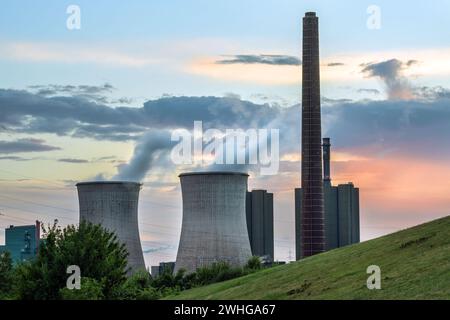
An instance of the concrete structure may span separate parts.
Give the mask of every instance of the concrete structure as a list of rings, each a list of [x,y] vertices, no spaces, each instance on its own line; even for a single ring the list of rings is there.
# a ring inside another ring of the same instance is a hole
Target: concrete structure
[[[269,193],[265,190],[253,190],[247,193],[246,207],[247,227],[253,256],[263,257],[269,261],[273,261],[274,257],[274,234],[273,211],[273,193]]]
[[[8,251],[11,255],[12,263],[18,263],[24,261],[28,261],[34,258],[38,252],[39,245],[40,241],[40,222],[37,220],[35,225],[14,226],[12,225],[8,228],[5,229],[5,245],[0,247],[0,252]]]
[[[175,262],[162,262],[158,265],[160,266],[151,266],[151,274],[153,278],[155,278],[159,276],[165,272],[170,272],[171,274],[174,270],[175,266]]]
[[[139,192],[142,184],[133,182],[109,181],[102,181],[100,182],[83,182],[77,184],[79,200],[80,216],[80,221],[84,220],[96,224],[101,224],[106,230],[114,231],[120,241],[125,244],[129,254],[128,259],[128,265],[131,273],[141,269],[145,270],[145,266],[139,233],[138,222],[138,206]]]
[[[246,197],[248,174],[236,172],[197,172],[195,173],[185,173],[180,175],[183,205],[183,214],[181,234],[175,268],[175,272],[181,269],[185,269],[189,273],[195,272],[197,268],[210,265],[215,262],[224,261],[233,266],[244,266],[251,256],[250,243],[246,223]]]
[[[360,242],[359,206],[359,189],[354,187],[353,183],[341,184],[337,186],[332,186],[331,182],[330,165],[330,138],[323,138],[324,180],[325,228],[325,250],[329,250]],[[302,229],[301,222],[302,211],[301,202],[302,189],[295,189],[295,196],[296,234],[296,252],[297,260],[303,258],[300,245],[302,236],[301,231]]]
[[[151,270],[150,268],[152,278],[154,279],[158,277],[159,277],[160,273],[160,266],[151,266]]]
[[[300,244],[301,256],[306,257],[325,251],[324,212],[324,201],[322,173],[321,127],[320,82],[319,43],[318,19],[314,12],[307,12],[303,20],[303,49],[302,72],[302,175],[301,185],[302,187],[301,200],[301,222],[300,226],[302,235]]]

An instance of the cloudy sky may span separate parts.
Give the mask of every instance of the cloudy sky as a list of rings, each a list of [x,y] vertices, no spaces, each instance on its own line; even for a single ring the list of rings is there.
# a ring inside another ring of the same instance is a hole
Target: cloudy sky
[[[250,188],[263,188],[275,193],[275,237],[276,259],[285,260],[295,256],[294,233],[294,188],[300,185],[301,18],[306,11],[316,11],[320,19],[323,132],[332,141],[332,177],[334,185],[351,181],[361,189],[361,236],[365,240],[450,214],[450,31],[448,1],[419,2],[403,1],[298,1],[180,1],[19,1],[5,0],[1,2],[0,21],[0,244],[4,239],[3,229],[11,224],[31,224],[37,219],[50,222],[57,217],[62,224],[76,223],[78,218],[77,194],[74,185],[77,181],[128,176],[144,181],[140,204],[140,226],[147,265],[175,259],[181,225],[181,196],[177,174],[194,168],[176,166],[170,160],[170,133],[177,128],[192,130],[194,121],[201,120],[208,128],[276,128],[280,130],[280,172],[274,176],[260,176],[258,170],[251,171]],[[68,7],[75,4],[80,8],[80,29],[67,29]],[[373,28],[371,5],[376,5],[380,12],[379,28]]]

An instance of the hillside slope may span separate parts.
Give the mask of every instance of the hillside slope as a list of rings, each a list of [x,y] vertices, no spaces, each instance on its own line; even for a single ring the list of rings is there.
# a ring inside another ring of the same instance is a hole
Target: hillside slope
[[[243,277],[203,287],[185,291],[167,299],[450,299],[450,216],[362,243],[334,250],[293,263],[268,269]],[[368,276],[365,271],[369,265],[378,265],[381,269],[381,290],[367,290],[366,283]]]

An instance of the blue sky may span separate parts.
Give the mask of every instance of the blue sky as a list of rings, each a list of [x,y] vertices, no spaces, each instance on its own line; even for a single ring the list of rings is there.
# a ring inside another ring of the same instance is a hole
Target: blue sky
[[[165,93],[183,95],[221,94],[233,90],[248,98],[259,89],[276,91],[269,87],[248,83],[235,85],[230,81],[213,80],[184,71],[183,66],[196,57],[238,54],[244,52],[257,54],[274,53],[300,56],[301,13],[310,10],[317,11],[321,21],[321,53],[323,57],[353,53],[358,54],[400,50],[408,52],[432,48],[446,48],[446,39],[450,38],[450,26],[447,18],[450,7],[447,1],[434,1],[432,7],[424,3],[404,1],[347,1],[337,4],[332,1],[129,1],[44,1],[3,1],[0,13],[0,42],[5,43],[30,43],[43,46],[58,46],[72,52],[75,57],[84,48],[100,51],[99,55],[109,52],[157,61],[138,68],[114,64],[105,65],[94,61],[50,61],[46,60],[39,63],[29,59],[0,60],[0,66],[9,77],[0,80],[4,87],[24,88],[29,85],[47,83],[89,83],[110,82],[118,88],[117,95],[152,98]],[[71,4],[79,5],[81,12],[81,29],[70,31],[66,28],[66,8]],[[368,6],[374,4],[381,8],[381,30],[369,30],[366,26]],[[296,98],[295,86],[285,86],[275,90],[291,101]],[[330,96],[341,94],[335,86],[324,86]]]
[[[44,217],[45,223],[58,216],[62,224],[76,222],[78,206],[74,183],[101,175],[111,178],[134,157],[136,145],[145,144],[146,132],[166,133],[179,126],[191,129],[193,120],[209,121],[221,129],[236,125],[280,125],[281,173],[271,178],[251,176],[251,188],[265,188],[275,193],[275,219],[276,258],[283,260],[294,254],[293,213],[293,190],[299,183],[301,65],[261,62],[275,55],[293,61],[301,58],[301,19],[306,11],[316,11],[320,20],[320,45],[324,135],[331,135],[333,150],[333,177],[335,183],[353,182],[361,188],[362,240],[368,239],[450,213],[450,173],[448,166],[450,145],[446,138],[438,147],[434,141],[450,134],[449,96],[450,78],[450,3],[446,1],[319,1],[110,1],[18,1],[2,0],[0,7],[0,212],[0,244],[3,238],[2,228],[12,223],[33,223],[34,219]],[[141,204],[141,234],[148,264],[175,258],[181,220],[181,198],[177,176],[181,169],[167,164],[164,157],[155,157],[145,178]],[[79,5],[81,12],[81,30],[67,30],[68,5]],[[381,29],[372,30],[367,27],[367,8],[375,4],[381,11]],[[230,112],[233,108],[244,110],[243,114]],[[423,184],[424,179],[432,181],[427,188]],[[192,119],[202,113],[205,119]],[[249,58],[261,61],[248,64]],[[180,112],[180,102],[187,108]]]

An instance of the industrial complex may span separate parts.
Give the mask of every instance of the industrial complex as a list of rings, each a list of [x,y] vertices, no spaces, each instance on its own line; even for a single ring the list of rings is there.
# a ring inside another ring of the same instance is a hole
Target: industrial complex
[[[165,271],[176,272],[182,269],[189,273],[216,262],[226,262],[233,266],[243,266],[251,256],[258,256],[267,261],[275,261],[274,242],[274,194],[262,189],[248,191],[248,174],[243,172],[209,171],[184,173],[179,175],[181,186],[183,209],[181,231],[176,262],[163,262],[158,266],[151,267],[152,276],[157,276]],[[308,11],[303,19],[303,52],[301,166],[301,188],[295,189],[295,226],[296,258],[299,259],[360,241],[359,212],[359,190],[352,183],[331,185],[331,147],[330,138],[324,138],[322,142],[320,93],[319,26],[317,15]],[[79,220],[98,224],[115,233],[128,250],[128,266],[131,274],[145,267],[138,226],[138,204],[142,183],[118,181],[97,181],[93,182],[81,182],[76,185],[79,199]],[[35,225],[6,228],[6,245],[0,247],[0,251],[10,250],[14,261],[30,260],[37,254],[40,238],[40,225],[38,221]]]
[[[325,251],[359,242],[360,238],[359,213],[359,189],[354,187],[353,183],[341,184],[337,186],[332,186],[331,182],[330,167],[330,138],[323,138],[323,158],[324,176],[323,180],[324,188],[324,209]],[[302,197],[303,191],[300,187],[295,190],[295,208],[296,230],[296,256],[297,260],[303,258],[302,252],[300,246],[302,242],[302,205]]]

